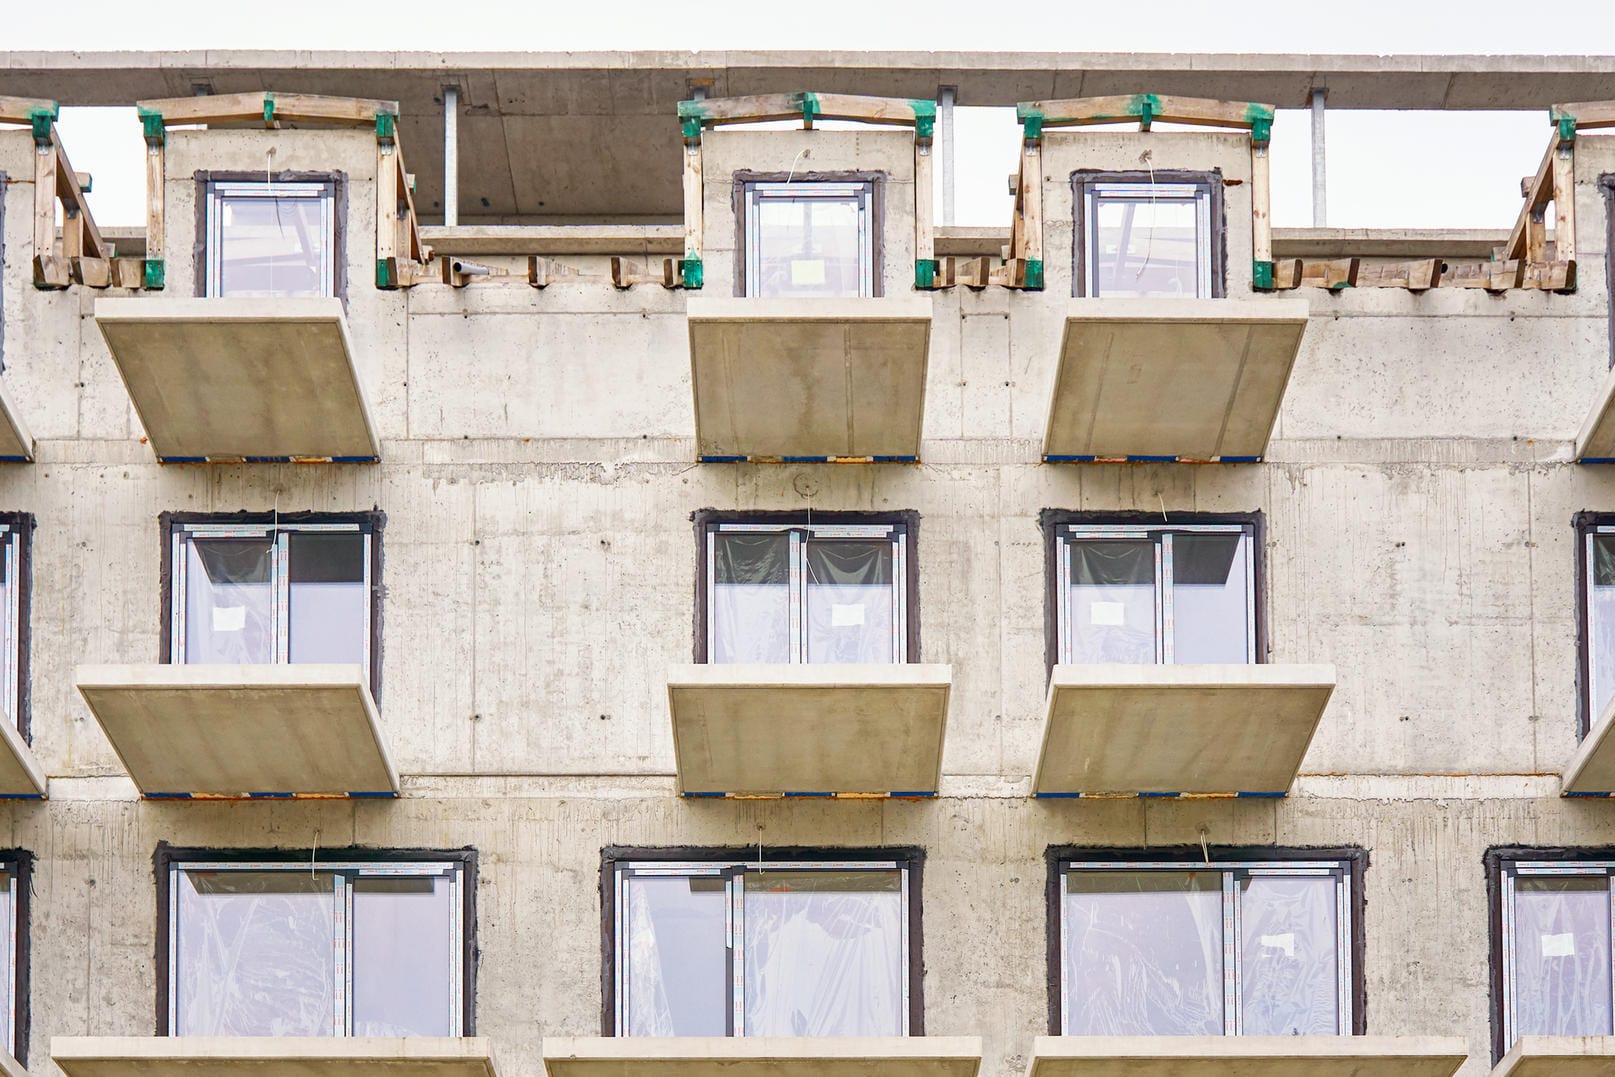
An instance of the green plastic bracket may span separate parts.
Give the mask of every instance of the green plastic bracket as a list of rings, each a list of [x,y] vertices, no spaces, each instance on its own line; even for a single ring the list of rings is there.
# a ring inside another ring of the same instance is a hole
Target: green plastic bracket
[[[149,146],[163,146],[166,141],[166,132],[164,120],[162,114],[156,111],[137,107],[137,113],[142,124],[145,142]]]
[[[1022,106],[1017,107],[1018,118],[1022,125],[1024,141],[1028,143],[1034,143],[1040,141],[1042,135],[1044,119],[1044,113],[1035,109],[1027,109]]]
[[[1260,290],[1274,290],[1275,272],[1274,261],[1253,261],[1253,288]]]
[[[1029,290],[1042,290],[1044,286],[1044,262],[1040,259],[1031,259],[1026,262],[1024,289]]]
[[[1141,131],[1149,132],[1154,119],[1159,116],[1162,110],[1159,96],[1152,94],[1137,94],[1131,100],[1129,110],[1137,114]]]
[[[263,109],[263,114],[264,122],[266,127],[271,127],[275,124],[274,115],[275,107],[273,94],[266,92],[264,96]]]
[[[1261,146],[1270,143],[1272,127],[1275,116],[1274,110],[1265,106],[1253,103],[1247,106],[1245,117],[1251,127],[1251,140],[1253,145]]]
[[[34,140],[37,146],[50,144],[52,128],[58,114],[58,107],[54,101],[49,109],[34,109],[27,112]]]
[[[688,143],[695,143],[700,141],[702,133],[702,122],[700,118],[694,117],[681,119],[682,132],[684,140]]]
[[[936,102],[920,99],[911,99],[909,103],[914,113],[915,119],[915,136],[917,141],[928,142],[934,137],[934,131],[937,112]]]
[[[801,98],[801,105],[804,124],[810,124],[823,113],[817,93],[802,93]]]
[[[93,181],[93,176],[90,176],[82,185],[80,189],[83,193],[92,193]]]
[[[682,285],[685,289],[698,290],[702,288],[704,281],[703,262],[699,256],[691,256],[680,260],[678,266]]]
[[[395,114],[383,112],[378,112],[376,116],[376,133],[378,142],[390,146],[396,139],[396,124],[397,118]]]
[[[707,114],[703,101],[695,99],[687,99],[677,102],[677,114],[680,119],[704,119]]]
[[[1563,114],[1556,117],[1554,121],[1558,131],[1558,137],[1561,142],[1572,142],[1576,139],[1577,121],[1573,115]]]
[[[165,262],[161,259],[144,259],[142,269],[142,287],[149,290],[162,290],[165,285]]]
[[[937,259],[918,259],[915,265],[915,288],[920,289],[931,289],[935,287],[939,264]]]
[[[393,279],[391,268],[388,261],[383,259],[378,259],[376,263],[376,288],[381,289],[394,289],[397,285],[397,281]]]

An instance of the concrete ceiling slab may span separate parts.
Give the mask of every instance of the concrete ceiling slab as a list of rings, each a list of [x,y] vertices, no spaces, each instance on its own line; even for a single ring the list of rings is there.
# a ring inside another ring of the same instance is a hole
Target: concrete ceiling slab
[[[1072,299],[1064,325],[1043,450],[1046,459],[1151,457],[1196,460],[1263,456],[1307,322],[1307,301],[1295,299]]]
[[[95,318],[158,458],[164,461],[287,459],[375,460],[380,452],[355,368],[342,303],[339,299],[131,298],[96,299]]]
[[[1250,1036],[1148,1036],[1118,1037],[1036,1037],[1028,1077],[1452,1077],[1469,1057],[1464,1039],[1454,1037],[1327,1036],[1254,1037]]]
[[[729,1077],[975,1077],[979,1069],[983,1042],[979,1037],[914,1037],[684,1037],[544,1038],[542,1050],[547,1077],[708,1077],[717,1072]]]
[[[57,1037],[50,1041],[51,1058],[66,1077],[169,1077],[177,1072],[192,1077],[402,1077],[498,1077],[491,1040],[478,1037],[420,1037],[398,1038],[364,1037]]]
[[[689,299],[688,315],[698,452],[702,458],[865,457],[918,458],[927,370],[931,314],[929,296],[858,299]]]
[[[668,693],[680,792],[779,795],[792,792],[932,795],[938,786],[952,674],[951,666],[908,664],[808,664],[790,665],[704,664],[673,667],[668,674]]]
[[[47,790],[47,777],[20,732],[10,720],[0,719],[0,797],[36,798],[44,796]]]
[[[1335,685],[1335,668],[1325,665],[1141,665],[1056,665],[1050,677],[1043,740],[1033,787],[1035,795],[1083,795],[1287,793],[1294,780]]]
[[[1565,795],[1599,796],[1604,795],[1615,796],[1615,702],[1611,702],[1592,726],[1563,771],[1562,790]]]
[[[384,744],[366,670],[358,665],[170,665],[79,666],[75,685],[138,788],[144,795],[189,794],[242,797],[257,793],[328,795],[397,793],[398,780]]]
[[[34,441],[5,388],[0,383],[0,462],[32,462],[34,455]]]
[[[1517,1041],[1491,1073],[1491,1077],[1606,1077],[1615,1071],[1615,1037],[1558,1037],[1526,1036]]]
[[[1611,370],[1604,381],[1576,440],[1576,460],[1583,462],[1602,462],[1615,463],[1615,370]]]

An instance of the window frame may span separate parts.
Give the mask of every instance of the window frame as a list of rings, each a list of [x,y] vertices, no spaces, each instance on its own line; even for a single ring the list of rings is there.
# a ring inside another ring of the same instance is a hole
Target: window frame
[[[218,211],[221,196],[271,197],[276,190],[318,188],[323,202],[322,228],[329,228],[328,258],[322,269],[322,293],[328,297],[346,299],[345,249],[346,213],[346,175],[340,172],[320,171],[231,171],[197,171],[196,232],[197,257],[195,261],[196,296],[206,298],[218,298],[222,269],[222,216]],[[294,197],[312,197],[297,193]]]
[[[1249,611],[1247,629],[1247,664],[1261,664],[1269,660],[1266,621],[1265,514],[1259,510],[1247,513],[1098,512],[1045,509],[1038,516],[1045,543],[1045,656],[1047,673],[1064,662],[1067,641],[1062,637],[1069,613],[1069,560],[1061,555],[1068,549],[1064,540],[1072,530],[1097,532],[1109,528],[1118,534],[1145,531],[1225,531],[1241,529],[1249,533],[1247,569]],[[1158,631],[1157,648],[1159,655],[1166,644]],[[1167,587],[1165,578],[1157,577],[1157,588]],[[1162,614],[1158,606],[1158,626]]]
[[[811,184],[858,185],[868,191],[861,226],[868,252],[868,261],[861,274],[860,298],[884,295],[884,200],[887,173],[876,171],[809,171],[761,172],[738,169],[733,175],[733,201],[736,242],[734,296],[755,298],[749,287],[761,255],[752,239],[754,234],[754,192],[760,187],[806,186]]]
[[[1595,689],[1592,659],[1592,591],[1594,582],[1592,548],[1599,533],[1615,536],[1615,513],[1593,512],[1579,512],[1572,518],[1575,534],[1576,590],[1575,596],[1577,656],[1576,669],[1577,715],[1577,742],[1584,740],[1599,717],[1592,707]],[[1615,624],[1610,629],[1615,634]]]
[[[1350,1007],[1341,1026],[1350,1030],[1342,1035],[1364,1036],[1367,1026],[1365,914],[1366,896],[1363,876],[1369,862],[1368,852],[1360,847],[1308,848],[1304,847],[1194,846],[1135,848],[1050,846],[1046,853],[1048,869],[1045,903],[1047,922],[1048,1035],[1064,1036],[1066,977],[1064,935],[1065,878],[1067,870],[1077,867],[1089,870],[1165,871],[1262,869],[1267,875],[1325,867],[1341,870],[1343,878],[1339,896],[1345,929],[1337,921],[1341,1005]],[[1225,1036],[1244,1035],[1226,1031],[1229,1012],[1238,1013],[1242,1003],[1236,988],[1237,977],[1224,970]],[[1225,919],[1228,887],[1224,880]]]
[[[0,541],[9,553],[0,576],[0,615],[14,645],[0,654],[0,697],[8,714],[0,714],[0,720],[11,720],[26,744],[31,744],[31,698],[29,654],[31,647],[31,542],[36,523],[31,513],[0,513]]]
[[[609,846],[602,850],[600,892],[602,916],[601,1035],[612,1038],[630,1038],[621,1030],[620,963],[618,954],[623,906],[620,894],[624,871],[636,867],[669,870],[685,867],[711,869],[711,873],[765,869],[775,870],[894,869],[903,871],[904,962],[905,1037],[924,1036],[924,984],[922,890],[925,853],[920,847],[827,848],[821,847],[643,847]],[[732,991],[724,1038],[747,1038],[734,1032],[736,1005],[743,1005],[743,995]]]
[[[1510,979],[1512,960],[1510,941],[1513,915],[1510,899],[1513,893],[1507,869],[1523,864],[1564,869],[1573,868],[1604,869],[1610,881],[1612,920],[1612,955],[1611,988],[1615,994],[1615,846],[1589,847],[1551,847],[1493,846],[1486,851],[1484,861],[1487,881],[1490,984],[1491,1049],[1493,1066],[1503,1058],[1510,1046],[1512,987]],[[1550,874],[1562,872],[1533,872],[1530,874]]]
[[[378,510],[352,513],[163,513],[159,519],[162,538],[160,664],[183,664],[184,645],[183,624],[185,573],[184,543],[186,534],[205,534],[215,537],[247,537],[278,532],[288,540],[291,532],[352,531],[365,536],[364,568],[368,598],[362,664],[368,671],[373,698],[379,703],[381,686],[382,596],[382,535],[386,516]],[[272,665],[290,664],[283,657],[287,644],[286,625],[277,625],[277,659]],[[279,582],[277,585],[277,613],[280,603]]]
[[[712,597],[716,582],[712,536],[723,530],[807,530],[845,537],[860,537],[853,529],[868,529],[871,537],[892,533],[899,541],[893,565],[893,588],[902,603],[894,620],[895,665],[920,662],[918,583],[916,542],[919,514],[912,511],[893,513],[763,511],[750,512],[704,509],[692,513],[696,540],[696,578],[694,644],[694,663],[711,664],[713,636]],[[790,664],[810,664],[793,660]]]
[[[0,851],[0,871],[6,872],[13,916],[4,933],[4,974],[8,976],[13,994],[12,1005],[5,1014],[4,1040],[0,1042],[1,1049],[26,1068],[28,1061],[31,936],[31,883],[35,856],[28,850],[15,848]]]
[[[1204,211],[1197,213],[1197,240],[1203,239],[1208,246],[1206,257],[1199,259],[1197,298],[1224,298],[1226,294],[1227,268],[1227,239],[1224,182],[1220,168],[1207,171],[1177,170],[1141,170],[1117,171],[1078,169],[1070,177],[1073,200],[1073,255],[1072,296],[1079,298],[1097,298],[1093,280],[1098,266],[1090,256],[1095,240],[1092,232],[1097,226],[1097,214],[1090,202],[1091,195],[1100,187],[1141,186],[1192,186],[1204,193]],[[1205,287],[1204,295],[1199,294],[1199,287]],[[1111,296],[1120,299],[1135,297]]]
[[[175,952],[179,889],[174,885],[179,870],[310,870],[359,872],[386,869],[390,875],[408,867],[407,874],[427,874],[429,868],[452,870],[458,877],[455,899],[460,939],[455,951],[459,981],[454,987],[459,1007],[453,1015],[460,1028],[451,1036],[475,1036],[476,973],[478,961],[476,900],[478,854],[472,846],[456,850],[386,850],[355,848],[319,849],[308,854],[282,849],[222,849],[173,847],[160,842],[153,857],[156,881],[156,948],[157,968],[155,1028],[157,1036],[176,1036],[177,1000],[172,978],[176,971]],[[345,1025],[352,1028],[351,991]],[[331,1033],[336,1038],[353,1037],[352,1031]],[[351,976],[351,961],[337,967]]]

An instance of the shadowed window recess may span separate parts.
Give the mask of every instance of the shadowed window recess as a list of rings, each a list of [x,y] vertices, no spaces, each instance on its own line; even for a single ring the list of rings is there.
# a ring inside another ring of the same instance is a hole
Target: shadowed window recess
[[[1600,524],[1588,528],[1583,537],[1583,568],[1586,620],[1584,628],[1587,695],[1587,716],[1590,725],[1596,725],[1615,698],[1615,524]]]
[[[810,179],[787,182],[754,181],[743,184],[745,204],[745,296],[772,298],[853,298],[873,296],[874,243],[872,223],[873,184],[869,182],[842,182]]]
[[[1154,182],[1142,171],[1137,181],[1088,180],[1078,182],[1083,227],[1082,246],[1085,264],[1077,267],[1084,297],[1213,297],[1214,235],[1212,224],[1212,189],[1210,183]]]
[[[331,297],[334,293],[334,183],[325,182],[214,181],[207,184],[206,229],[206,295],[210,297]]]
[[[1523,1036],[1608,1036],[1615,1033],[1615,1021],[1612,1017],[1612,934],[1615,922],[1612,894],[1615,890],[1615,861],[1584,861],[1504,860],[1500,869],[1503,1047],[1505,1051]]]

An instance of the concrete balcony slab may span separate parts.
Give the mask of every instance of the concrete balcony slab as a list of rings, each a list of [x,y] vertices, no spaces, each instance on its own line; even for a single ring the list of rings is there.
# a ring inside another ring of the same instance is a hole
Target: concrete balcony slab
[[[172,1037],[53,1037],[50,1047],[51,1059],[66,1077],[167,1077],[178,1072],[190,1077],[394,1077],[499,1077],[491,1040],[478,1037],[236,1037],[176,1036]]]
[[[1308,303],[1298,299],[1075,299],[1067,309],[1043,450],[1048,461],[1136,460],[1251,461],[1263,457],[1307,323]]]
[[[977,1077],[982,1053],[982,1040],[977,1037],[868,1037],[852,1038],[782,1037],[616,1037],[612,1038],[546,1038],[543,1042],[544,1064],[549,1077],[708,1077],[715,1072],[730,1077]]]
[[[96,300],[95,318],[158,458],[165,462],[309,461],[374,461],[380,452],[355,367],[342,302],[333,298],[264,299],[250,298],[175,299],[123,297]]]
[[[1039,796],[1187,794],[1284,795],[1294,780],[1337,680],[1332,665],[1093,665],[1055,665],[1049,683],[1043,741],[1032,791]]]
[[[32,462],[34,455],[34,440],[4,386],[0,383],[0,462]]]
[[[846,458],[907,461],[918,459],[925,394],[932,306],[928,296],[857,299],[690,298],[688,314],[698,453],[702,460],[820,460]]]
[[[1615,463],[1615,370],[1611,370],[1605,377],[1576,441],[1575,448],[1576,460],[1585,463]]]
[[[174,665],[79,666],[76,686],[140,791],[148,797],[348,796],[386,796],[398,793],[398,780],[382,738],[365,668],[358,665]]]
[[[1606,1077],[1615,1071],[1615,1037],[1560,1037],[1526,1036],[1520,1038],[1492,1071],[1492,1077]]]
[[[679,788],[684,795],[785,795],[794,793],[929,796],[937,791],[952,676],[951,666],[906,664],[794,665],[709,664],[673,667],[668,674],[668,688]]]
[[[8,718],[0,717],[0,798],[43,798],[47,791],[47,777],[16,725]]]
[[[1318,1036],[1141,1036],[1119,1037],[1035,1037],[1028,1077],[1452,1077],[1468,1058],[1466,1043],[1460,1037]]]
[[[1567,796],[1615,796],[1615,701],[1611,702],[1593,724],[1563,771],[1562,780],[1562,793]]]

